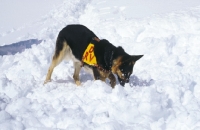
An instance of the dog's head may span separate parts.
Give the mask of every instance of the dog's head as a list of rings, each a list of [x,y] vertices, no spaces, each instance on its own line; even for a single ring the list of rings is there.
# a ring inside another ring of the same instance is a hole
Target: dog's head
[[[131,56],[125,53],[125,55],[119,56],[113,61],[112,70],[112,72],[116,74],[118,78],[120,85],[124,86],[126,82],[127,84],[129,81],[130,75],[132,74],[134,65],[136,62],[136,61],[140,59],[143,55],[135,55]]]

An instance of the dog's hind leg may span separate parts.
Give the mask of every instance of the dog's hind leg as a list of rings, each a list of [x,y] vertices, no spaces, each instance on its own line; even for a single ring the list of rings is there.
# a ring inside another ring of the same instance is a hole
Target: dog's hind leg
[[[46,77],[46,81],[45,79],[44,84],[50,81],[51,81],[51,76],[54,69],[65,57],[67,52],[68,47],[69,48],[65,40],[63,39],[59,39],[58,37],[56,44],[56,50],[54,55],[50,66],[48,70],[47,76]]]
[[[78,87],[81,83],[80,82],[79,75],[81,68],[81,62],[74,62],[74,73],[73,77],[76,84]]]

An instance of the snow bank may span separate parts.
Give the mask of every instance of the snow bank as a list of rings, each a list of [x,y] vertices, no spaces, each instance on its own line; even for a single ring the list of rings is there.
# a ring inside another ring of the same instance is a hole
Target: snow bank
[[[30,40],[22,41],[21,41],[17,43],[9,44],[11,45],[0,46],[0,54],[1,56],[6,55],[15,54],[19,52],[19,53],[24,51],[25,49],[30,48],[32,48],[30,47],[34,44],[36,44],[36,45],[42,42],[41,40],[33,39],[28,39]]]
[[[14,129],[21,130],[25,129],[30,130],[61,129],[74,130],[95,129],[100,130],[104,129],[111,130],[127,130],[131,129],[142,130],[146,129],[161,130],[181,129],[186,130],[196,130],[200,129],[200,114],[199,110],[200,94],[200,76],[199,71],[200,48],[199,44],[200,38],[200,7],[171,12],[166,14],[159,14],[144,18],[138,19],[128,17],[123,15],[124,7],[111,8],[108,1],[109,11],[105,6],[102,7],[103,2],[93,1],[84,1],[77,0],[73,1],[66,1],[55,10],[51,12],[40,21],[24,29],[33,29],[35,33],[22,35],[21,39],[30,38],[44,39],[39,45],[32,45],[32,49],[27,49],[23,52],[7,56],[0,56],[0,128],[4,130],[10,130]],[[43,82],[45,78],[47,70],[49,66],[54,49],[56,37],[60,29],[67,25],[65,24],[80,23],[86,25],[91,29],[101,38],[109,39],[110,42],[117,46],[122,46],[131,55],[144,54],[144,57],[137,62],[134,68],[130,83],[123,87],[117,84],[114,90],[106,83],[99,81],[93,81],[92,76],[82,71],[80,75],[82,84],[79,88],[75,85],[72,77],[73,73],[73,67],[72,62],[62,62],[54,71],[51,82],[43,86]],[[14,33],[19,33],[15,30]]]

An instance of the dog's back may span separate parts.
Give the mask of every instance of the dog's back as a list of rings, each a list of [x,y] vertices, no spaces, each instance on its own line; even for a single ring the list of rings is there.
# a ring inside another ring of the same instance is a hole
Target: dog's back
[[[61,30],[59,34],[57,39],[56,48],[57,48],[56,53],[59,53],[62,48],[63,41],[67,41],[67,43],[71,49],[73,54],[77,59],[81,61],[82,59],[83,54],[86,48],[91,41],[94,37],[98,37],[95,34],[86,27],[82,25],[69,25],[67,26]]]

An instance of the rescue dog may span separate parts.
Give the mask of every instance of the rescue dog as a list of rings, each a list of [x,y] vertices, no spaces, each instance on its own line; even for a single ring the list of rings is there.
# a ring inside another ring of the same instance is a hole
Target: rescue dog
[[[79,73],[82,67],[86,68],[93,75],[95,80],[101,79],[99,80],[105,81],[107,77],[110,81],[112,89],[116,84],[116,80],[113,74],[117,75],[119,82],[122,86],[129,82],[129,78],[133,71],[133,67],[137,60],[138,60],[144,55],[134,55],[132,56],[126,53],[122,47],[116,47],[107,40],[103,39],[100,40],[93,32],[86,27],[82,25],[68,25],[59,32],[56,43],[55,52],[45,80],[44,84],[50,81],[53,70],[63,59],[72,60],[74,67],[74,72],[73,77],[76,84],[80,85]]]

